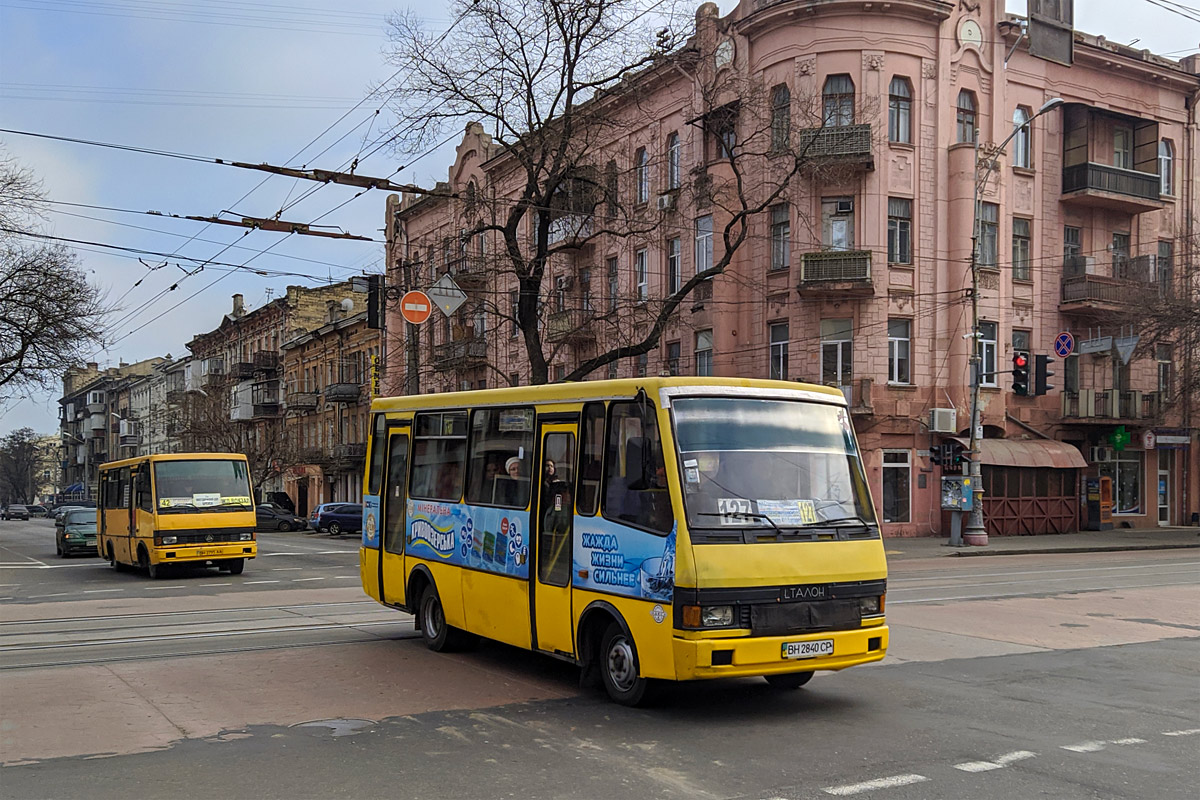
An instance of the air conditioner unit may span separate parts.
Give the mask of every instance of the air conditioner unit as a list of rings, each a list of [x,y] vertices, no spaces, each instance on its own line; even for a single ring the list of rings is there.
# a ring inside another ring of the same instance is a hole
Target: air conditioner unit
[[[1090,461],[1094,463],[1111,461],[1111,451],[1109,447],[1105,446],[1092,446],[1090,453]]]
[[[930,412],[930,431],[936,433],[941,433],[954,434],[958,432],[957,423],[957,411],[953,408],[933,408]]]
[[[558,290],[566,291],[571,289],[574,281],[574,277],[569,275],[561,275],[556,277],[556,285]]]
[[[672,210],[675,206],[675,196],[672,194],[662,194],[657,197],[657,210],[664,211]]]
[[[854,212],[854,203],[853,199],[842,199],[837,201],[836,206],[836,214],[849,214]]]

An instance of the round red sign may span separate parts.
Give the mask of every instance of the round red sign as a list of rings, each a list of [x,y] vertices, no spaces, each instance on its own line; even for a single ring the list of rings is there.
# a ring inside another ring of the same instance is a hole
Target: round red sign
[[[407,322],[418,325],[426,321],[432,312],[432,304],[428,296],[420,291],[409,291],[401,297],[400,305],[401,315]]]

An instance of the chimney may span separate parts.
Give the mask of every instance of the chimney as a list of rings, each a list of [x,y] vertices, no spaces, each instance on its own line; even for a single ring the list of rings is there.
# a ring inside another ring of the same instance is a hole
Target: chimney
[[[98,371],[98,362],[88,362],[87,365],[88,369],[92,371]]]
[[[233,307],[231,316],[236,318],[242,316],[244,313],[244,299],[241,293],[232,294]]]

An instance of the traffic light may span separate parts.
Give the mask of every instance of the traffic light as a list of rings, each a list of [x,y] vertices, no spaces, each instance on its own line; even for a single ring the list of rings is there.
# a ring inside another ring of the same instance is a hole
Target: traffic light
[[[1055,388],[1047,382],[1049,378],[1055,374],[1048,369],[1053,364],[1053,359],[1047,355],[1037,355],[1035,358],[1035,366],[1034,395],[1039,396],[1047,394],[1049,390]]]
[[[955,440],[944,445],[948,450],[948,454],[943,458],[947,465],[954,466],[961,466],[966,462],[965,449],[963,445]]]
[[[383,277],[379,275],[368,275],[367,280],[367,329],[380,329],[384,326],[381,318],[382,306],[382,289]]]
[[[1012,357],[1012,388],[1014,393],[1019,396],[1031,396],[1030,389],[1028,355],[1022,352],[1016,352]]]
[[[944,459],[943,446],[939,444],[930,446],[930,460],[932,464],[939,465],[943,465]]]

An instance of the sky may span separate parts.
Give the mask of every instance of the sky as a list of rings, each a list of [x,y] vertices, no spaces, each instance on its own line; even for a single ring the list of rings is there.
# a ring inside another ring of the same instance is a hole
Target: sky
[[[452,20],[446,0],[353,0],[340,8],[331,0],[299,0],[290,4],[261,0],[0,0],[0,128],[169,152],[194,158],[167,157],[0,132],[0,148],[36,173],[52,206],[43,233],[89,244],[72,245],[115,311],[110,319],[113,343],[92,358],[104,367],[161,355],[182,356],[193,335],[215,328],[239,292],[250,310],[261,306],[293,284],[316,286],[383,269],[383,192],[328,185],[214,164],[213,159],[342,170],[358,157],[357,173],[428,185],[444,177],[454,152],[452,143],[415,161],[398,159],[377,141],[388,115],[374,89],[397,72],[384,58],[388,15],[409,9],[439,32]],[[1200,47],[1200,25],[1162,7],[1174,2],[1197,8],[1200,0],[1078,0],[1075,28],[1178,58]],[[213,225],[146,214],[271,217],[281,210],[283,220],[331,226],[375,241],[339,241]],[[57,429],[57,390],[34,393],[0,409],[0,435],[25,425],[46,433]],[[1024,14],[1025,3],[1008,0],[1007,11]],[[154,256],[118,251],[104,245],[165,254]],[[735,0],[721,0],[722,14],[734,9]],[[244,269],[214,263],[194,273],[204,259]]]

